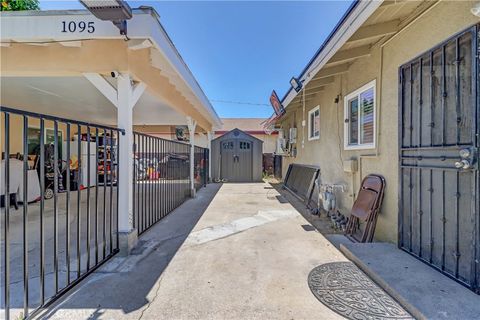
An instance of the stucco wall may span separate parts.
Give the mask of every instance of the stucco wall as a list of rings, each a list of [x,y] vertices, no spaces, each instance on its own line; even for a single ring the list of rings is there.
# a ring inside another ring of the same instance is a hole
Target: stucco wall
[[[480,20],[469,12],[473,2],[460,1],[441,2],[409,26],[401,31],[382,48],[376,46],[369,57],[361,58],[350,66],[348,73],[336,77],[334,83],[328,86],[306,104],[305,119],[312,107],[320,106],[320,140],[309,141],[305,136],[305,147],[302,148],[303,131],[301,126],[302,116],[301,107],[283,120],[282,125],[286,130],[295,122],[298,129],[297,158],[285,157],[283,163],[283,174],[291,162],[320,165],[322,183],[346,184],[348,190],[344,193],[337,191],[337,196],[341,212],[348,213],[358,190],[362,177],[370,173],[380,173],[386,178],[387,186],[384,202],[378,222],[375,236],[377,240],[393,242],[397,242],[398,200],[398,71],[399,66],[479,21]],[[344,96],[374,79],[376,83],[377,148],[373,150],[364,150],[346,151],[343,146],[344,114]],[[354,175],[343,172],[342,161],[341,160],[358,159],[359,169]],[[337,95],[341,96],[338,105],[333,102]]]
[[[262,141],[263,141],[263,145],[262,152],[265,153],[274,153],[276,148],[277,135],[257,134],[252,134],[252,136],[253,136]]]

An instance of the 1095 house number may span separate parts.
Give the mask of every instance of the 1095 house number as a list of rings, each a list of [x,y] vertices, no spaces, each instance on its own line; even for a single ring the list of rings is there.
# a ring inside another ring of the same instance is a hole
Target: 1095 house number
[[[76,32],[83,33],[81,32],[94,33],[95,31],[94,21],[88,22],[82,21],[76,22],[78,21],[62,21],[62,31],[60,32],[67,33],[72,33]]]

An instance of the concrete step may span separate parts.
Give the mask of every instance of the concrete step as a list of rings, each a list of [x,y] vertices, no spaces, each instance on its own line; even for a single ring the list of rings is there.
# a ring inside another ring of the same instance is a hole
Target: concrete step
[[[396,300],[417,319],[480,319],[480,296],[405,252],[399,249],[395,245],[387,243],[354,243],[342,242],[339,249],[363,271]]]

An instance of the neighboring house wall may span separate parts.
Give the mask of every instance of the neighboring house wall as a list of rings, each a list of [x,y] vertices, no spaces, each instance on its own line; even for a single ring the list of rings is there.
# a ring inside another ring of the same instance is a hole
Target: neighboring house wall
[[[276,148],[276,143],[278,135],[274,134],[270,135],[264,134],[261,135],[257,134],[253,134],[251,135],[263,141],[263,153],[274,153]]]
[[[381,214],[379,215],[376,233],[377,240],[397,242],[398,228],[398,136],[399,125],[398,110],[398,97],[399,85],[398,70],[400,66],[455,34],[480,21],[469,12],[473,2],[461,1],[441,2],[389,41],[383,48],[374,48],[370,56],[356,61],[349,68],[348,73],[335,77],[335,82],[313,97],[313,101],[306,103],[305,118],[307,120],[308,111],[320,105],[320,139],[309,141],[307,135],[308,126],[303,130],[301,126],[303,109],[299,108],[294,113],[287,116],[281,123],[287,133],[288,128],[294,125],[298,128],[297,149],[297,157],[285,157],[283,163],[283,177],[290,163],[313,164],[320,166],[322,183],[337,183],[347,185],[348,189],[345,193],[337,192],[339,209],[344,213],[349,213],[363,176],[372,173],[383,174],[387,182],[386,192]],[[377,148],[368,150],[344,150],[344,97],[372,80],[376,80],[376,112]],[[344,172],[342,160],[358,159],[359,170],[352,175]],[[341,98],[338,104],[333,103],[338,94]],[[302,138],[306,146],[302,149]]]

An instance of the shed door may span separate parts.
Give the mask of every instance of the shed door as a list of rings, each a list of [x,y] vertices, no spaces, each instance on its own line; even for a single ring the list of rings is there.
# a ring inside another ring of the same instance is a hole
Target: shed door
[[[252,181],[253,173],[252,154],[253,156],[253,144],[250,140],[234,139],[222,141],[221,144],[221,166],[222,178],[227,180],[229,182],[248,182]]]
[[[253,142],[246,140],[238,140],[237,148],[237,160],[236,165],[237,173],[237,177],[236,181],[241,182],[248,182],[252,181],[253,171],[252,157],[253,153]]]
[[[400,186],[399,243],[401,248],[474,290],[479,288],[479,267],[476,262],[480,258],[479,249],[479,194],[478,137],[477,64],[476,58],[477,42],[477,27],[474,27],[449,40],[400,68],[400,118],[402,123],[400,133]]]
[[[236,171],[235,167],[236,155],[236,140],[226,140],[221,142],[221,178],[230,181],[234,181],[236,178]]]

